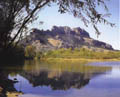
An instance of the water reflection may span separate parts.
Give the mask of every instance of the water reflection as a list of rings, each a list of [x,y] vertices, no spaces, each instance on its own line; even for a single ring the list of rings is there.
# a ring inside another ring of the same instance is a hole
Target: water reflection
[[[24,73],[22,76],[28,80],[29,80],[29,82],[34,86],[32,87],[43,86],[50,86],[52,90],[67,90],[71,88],[78,88],[78,89],[87,84],[88,84],[89,80],[89,79],[83,77],[85,77],[84,74],[78,73],[63,72],[62,74],[54,74],[54,72],[49,72],[43,71],[37,76],[27,73]]]
[[[13,67],[9,67],[9,66],[5,68],[6,72],[4,72],[9,79],[13,80],[16,78],[18,81],[19,82],[14,84],[14,88],[18,91],[21,91],[25,94],[21,96],[24,97],[91,97],[96,97],[97,94],[95,94],[95,92],[99,94],[100,96],[98,97],[108,97],[108,92],[107,90],[111,91],[114,90],[116,94],[112,93],[111,95],[115,95],[113,97],[119,97],[118,94],[120,87],[120,63],[117,63],[117,66],[111,65],[113,66],[109,66],[105,61],[104,65],[100,66],[97,65],[101,63],[95,63],[92,65],[84,65],[88,63],[86,62],[52,62],[26,61],[24,65],[22,66]],[[102,93],[102,92],[105,94],[104,96]],[[109,63],[112,64],[116,64],[114,63]],[[112,97],[112,96],[109,95],[109,97]],[[91,94],[90,92],[91,90]]]

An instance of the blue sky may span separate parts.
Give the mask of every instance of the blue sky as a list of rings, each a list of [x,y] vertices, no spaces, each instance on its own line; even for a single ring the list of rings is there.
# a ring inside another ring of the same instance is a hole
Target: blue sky
[[[40,12],[38,16],[39,16],[39,17],[38,21],[34,22],[35,23],[31,26],[34,28],[43,29],[47,30],[45,29],[51,29],[53,25],[60,26],[68,26],[72,28],[76,27],[80,27],[84,29],[89,32],[90,36],[95,39],[111,44],[114,47],[112,48],[119,49],[120,51],[120,23],[119,25],[120,21],[120,17],[119,19],[120,13],[120,9],[119,4],[120,6],[120,0],[109,0],[111,1],[107,2],[107,5],[110,13],[112,14],[110,18],[108,18],[108,20],[116,24],[116,27],[113,27],[113,28],[107,25],[101,24],[98,25],[101,32],[102,32],[100,36],[99,37],[98,39],[95,33],[95,31],[90,24],[89,27],[86,27],[82,21],[81,23],[81,20],[72,16],[72,15],[67,13],[63,14],[58,13],[58,9],[56,5],[54,5],[51,7],[46,7],[42,10]],[[40,26],[39,21],[43,21],[44,23],[42,26],[41,24]],[[104,10],[102,9],[100,9],[100,12],[104,12]]]

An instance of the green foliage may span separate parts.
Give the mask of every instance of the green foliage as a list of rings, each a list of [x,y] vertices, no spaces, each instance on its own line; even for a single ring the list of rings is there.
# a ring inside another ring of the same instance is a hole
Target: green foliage
[[[45,57],[44,56],[43,52],[36,52],[36,57],[35,55],[36,59],[38,59]]]
[[[68,48],[68,49],[63,48],[55,50],[51,50],[46,52],[37,52],[35,51],[35,47],[34,47],[30,45],[28,45],[25,49],[25,57],[29,59],[33,59],[36,58],[34,59],[47,58],[70,58],[68,59],[77,58],[92,59],[120,59],[120,52],[118,51],[96,51],[90,50],[86,48],[76,48],[72,50],[72,48]]]
[[[41,52],[37,52],[35,47],[31,45],[29,45],[25,47],[25,53],[24,54],[26,59],[39,59],[44,57],[45,53]],[[48,53],[49,55],[49,52]]]
[[[34,47],[30,45],[28,45],[27,47],[26,45],[25,52],[25,57],[28,58],[33,59],[34,58],[36,54],[35,51],[35,47]]]
[[[64,48],[61,49],[50,51],[47,52],[44,57],[47,58],[79,58],[94,59],[114,59],[112,58],[119,59],[120,57],[120,52],[116,51],[101,51],[103,52],[98,51],[94,51],[83,48],[78,49],[78,48],[73,49],[75,50],[69,49],[62,49]]]

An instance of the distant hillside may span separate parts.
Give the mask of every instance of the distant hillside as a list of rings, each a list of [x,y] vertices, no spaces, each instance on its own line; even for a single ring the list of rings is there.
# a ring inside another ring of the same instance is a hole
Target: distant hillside
[[[97,48],[102,49],[113,50],[112,46],[108,44],[94,39],[89,36],[88,32],[87,32],[79,27],[78,28],[74,28],[72,29],[69,27],[65,26],[61,27],[53,26],[54,27],[50,30],[45,30],[47,31],[42,30],[34,29],[33,30],[26,38],[21,41],[21,44],[25,45],[23,46],[32,45],[36,47],[36,51],[43,51],[56,49],[63,48],[70,48],[74,49],[75,48],[79,48],[83,47],[95,49]]]

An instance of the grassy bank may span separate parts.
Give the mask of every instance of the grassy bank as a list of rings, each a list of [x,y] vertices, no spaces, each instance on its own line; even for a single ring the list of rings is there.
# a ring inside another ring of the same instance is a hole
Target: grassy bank
[[[74,60],[72,61],[77,60],[81,60],[96,61],[102,61],[100,60],[104,61],[108,60],[113,61],[119,61],[120,59],[120,51],[113,51],[107,50],[99,51],[95,51],[83,48],[79,49],[75,49],[73,50],[69,48],[70,49],[65,49],[61,48],[63,49],[54,50],[42,53],[42,52],[34,54],[34,58],[36,59],[49,60]]]
[[[61,61],[66,61],[77,62],[78,60],[78,62],[82,61],[93,62],[99,62],[103,61],[101,62],[110,61],[120,61],[120,59],[92,59],[78,58],[42,58],[39,60],[44,61],[49,61],[47,62],[52,61],[54,62],[55,60],[56,62],[60,61],[63,62]]]
[[[3,62],[11,63],[9,62],[13,63],[15,63],[13,62],[18,63],[22,62],[22,64],[24,60],[30,60],[37,59],[49,61],[52,60],[56,60],[56,61],[58,60],[60,61],[64,60],[79,61],[83,60],[88,61],[120,61],[120,51],[115,51],[105,50],[99,49],[101,50],[91,50],[83,48],[77,49],[79,48],[71,49],[72,48],[65,49],[63,48],[55,50],[52,50],[44,52],[41,51],[41,52],[36,51],[35,47],[31,46],[27,46],[24,50],[20,45],[19,47],[17,47],[13,49],[11,49],[7,51],[0,51],[0,59],[3,59],[1,60],[0,60],[0,64],[1,62],[5,63]]]

